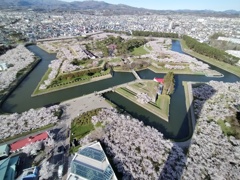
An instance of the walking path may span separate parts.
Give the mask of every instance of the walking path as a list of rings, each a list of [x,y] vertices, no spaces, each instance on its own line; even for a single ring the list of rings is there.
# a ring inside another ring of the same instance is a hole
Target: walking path
[[[137,80],[141,80],[140,76],[138,75],[134,69],[132,69],[132,72],[135,77]]]

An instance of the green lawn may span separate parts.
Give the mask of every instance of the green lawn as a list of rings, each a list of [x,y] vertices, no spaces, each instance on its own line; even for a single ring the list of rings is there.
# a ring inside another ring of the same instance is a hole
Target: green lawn
[[[112,59],[108,61],[112,62],[122,62],[121,58],[117,58],[119,57],[115,58],[110,58]]]
[[[163,110],[164,114],[169,115],[170,98],[170,96],[166,95],[159,95],[157,100],[156,102],[157,106],[161,109],[162,112]]]
[[[136,96],[135,98],[136,93],[126,88],[118,88],[114,91],[126,98],[138,105],[152,113],[167,121],[168,121],[168,117],[169,113],[167,112],[167,108],[165,107],[162,109],[157,106],[158,105],[153,102],[148,103],[144,104],[143,104],[137,101]],[[168,106],[170,105],[166,103],[165,105],[164,103],[164,106]]]
[[[39,90],[40,85],[47,79],[48,79],[48,76],[51,71],[51,69],[48,69],[46,73],[44,75],[36,88],[33,93],[32,96],[35,96],[48,93],[72,87],[87,83],[92,82],[96,80],[99,80],[109,78],[108,76],[110,76],[111,78],[110,69],[107,69],[106,71],[99,73],[101,72],[97,72],[91,76],[87,75],[84,75],[80,77],[76,77],[70,80],[65,79],[57,82],[57,83],[50,85],[51,86],[46,89],[42,90]]]
[[[189,54],[206,62],[211,64],[224,70],[234,74],[238,76],[239,78],[240,76],[240,68],[238,66],[234,66],[217,60],[197,53],[188,48],[184,40],[181,40],[181,42],[182,50],[188,54]]]
[[[161,69],[156,67],[152,65],[147,68],[156,73],[167,73],[171,71],[172,72],[175,74],[189,74],[200,75],[204,75],[204,73],[197,72],[193,72],[188,68],[187,68],[183,70],[173,70],[175,69],[170,70],[165,68],[161,68]]]
[[[74,125],[72,129],[71,128],[71,133],[73,133],[73,134],[72,136],[77,139],[79,139],[83,137],[93,130],[94,130],[94,125],[91,123],[84,125]]]
[[[87,112],[85,112],[81,115],[77,117],[72,121],[71,126],[71,133],[70,140],[72,143],[73,139],[74,139],[78,140],[82,138],[88,134],[95,129],[95,128],[92,122],[91,121],[92,116],[94,116],[98,114],[101,109],[95,109]],[[78,149],[82,146],[80,145],[78,146],[72,146],[70,149],[70,153],[73,154],[78,151]],[[97,127],[101,127],[102,125],[101,123],[97,123],[96,126]]]
[[[150,54],[143,48],[145,47],[141,46],[137,48],[134,48],[133,52],[131,54],[135,56],[139,56],[147,54]]]
[[[140,82],[133,84],[130,85],[130,86],[138,91],[145,93],[146,93],[151,97],[155,97],[156,95],[156,93],[158,89],[159,84],[156,82],[151,80],[149,81],[145,81],[144,83]]]
[[[71,142],[74,139],[80,139],[89,133],[93,130],[94,130],[94,126],[91,121],[92,116],[94,116],[98,114],[98,112],[102,109],[97,109],[90,111],[86,112],[79,116],[74,119],[71,124]],[[99,124],[98,125],[99,127]]]

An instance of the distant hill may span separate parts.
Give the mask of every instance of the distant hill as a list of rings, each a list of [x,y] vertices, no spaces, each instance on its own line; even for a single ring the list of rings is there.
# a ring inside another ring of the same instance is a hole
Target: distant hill
[[[66,2],[58,0],[0,0],[0,9],[8,8],[29,9],[45,11],[50,11],[48,10],[57,11],[68,11],[70,10],[75,11],[79,11],[90,14],[95,14],[96,10],[100,12],[101,14],[106,15],[111,15],[116,14],[114,15],[123,14],[169,14],[178,13],[183,14],[181,13],[188,14],[197,14],[205,16],[206,15],[216,16],[220,16],[224,15],[227,16],[231,16],[233,15],[238,16],[240,15],[240,11],[230,10],[220,12],[209,10],[174,10],[176,11],[170,10],[151,10],[142,8],[138,8],[129,6],[122,4],[118,4],[118,5],[107,3],[103,1],[84,1]]]

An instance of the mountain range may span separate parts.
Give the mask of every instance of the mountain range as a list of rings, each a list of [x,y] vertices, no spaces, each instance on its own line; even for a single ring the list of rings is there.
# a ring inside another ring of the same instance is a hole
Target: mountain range
[[[174,10],[176,11],[170,10],[151,10],[142,8],[138,8],[129,6],[122,4],[118,4],[118,5],[107,3],[103,1],[93,1],[95,0],[82,1],[66,2],[58,0],[0,0],[0,8],[6,8],[29,9],[45,11],[82,11],[87,12],[94,15],[94,11],[98,11],[102,13],[103,15],[124,14],[165,14],[180,13],[197,14],[195,13],[202,15],[209,15],[209,14],[214,16],[223,15],[235,15],[239,16],[240,15],[240,11],[230,10],[225,11],[221,12],[209,10]]]

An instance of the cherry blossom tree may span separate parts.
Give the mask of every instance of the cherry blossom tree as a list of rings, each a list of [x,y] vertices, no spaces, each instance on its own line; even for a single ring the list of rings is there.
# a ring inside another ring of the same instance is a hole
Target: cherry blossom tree
[[[44,161],[41,166],[40,169],[39,173],[40,179],[41,180],[45,180],[53,177],[54,169],[55,169],[55,165],[48,162],[49,161]]]
[[[31,109],[20,114],[16,113],[11,114],[7,115],[0,115],[1,126],[0,129],[0,138],[2,139],[19,134],[30,131],[33,129],[39,128],[45,126],[49,124],[56,123],[58,122],[58,117],[54,114],[60,110],[60,106],[56,105],[46,108],[45,107],[38,109]]]
[[[12,82],[16,80],[18,71],[22,70],[23,69],[33,62],[34,62],[34,54],[27,49],[24,45],[18,45],[16,48],[9,50],[4,54],[0,56],[0,62],[6,62],[4,63],[9,64],[13,65],[10,67],[5,71],[0,71],[0,82],[1,86],[0,87],[0,91],[6,89]]]

